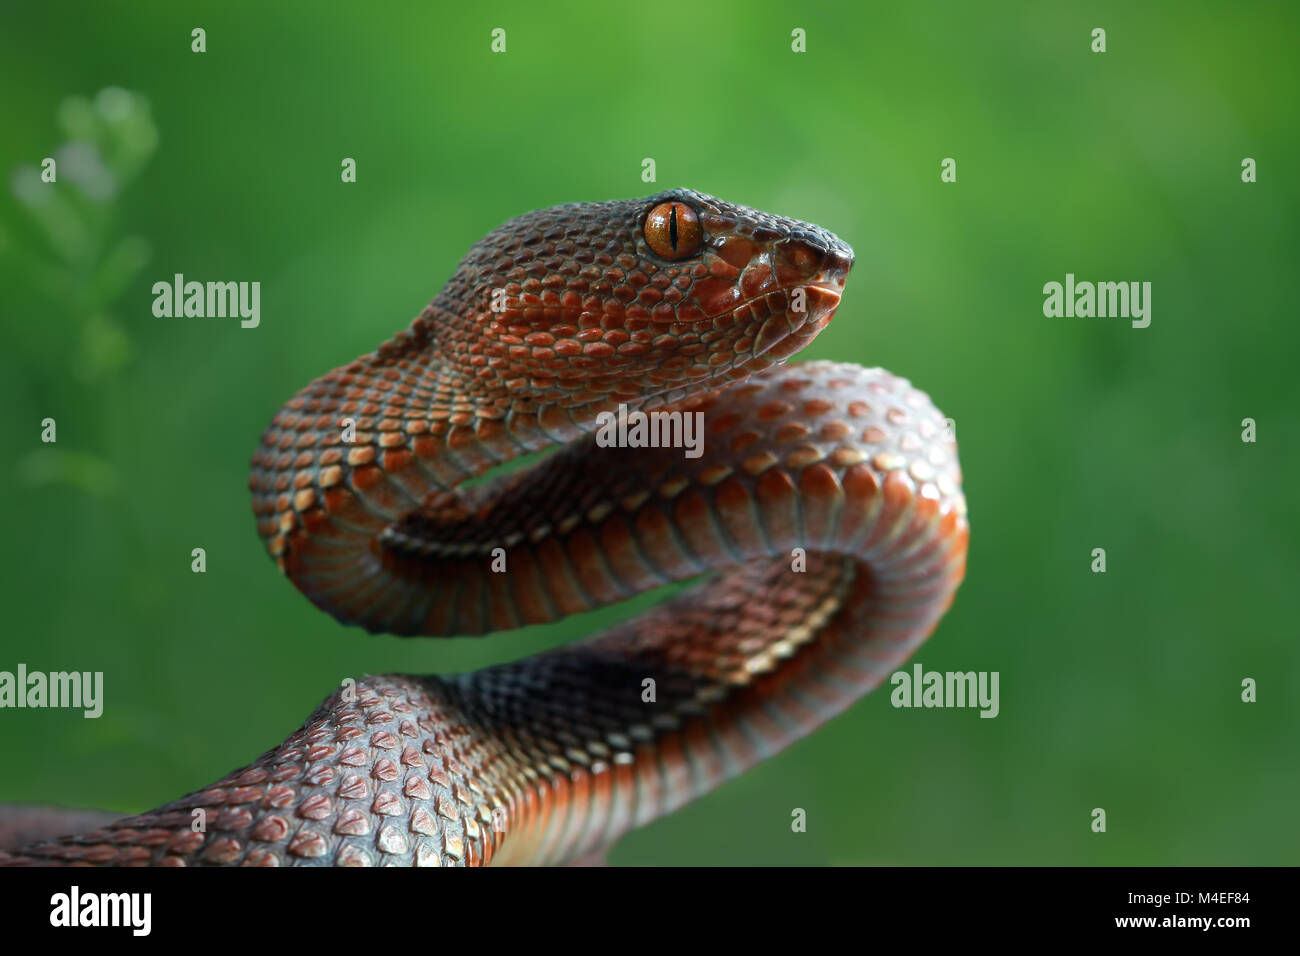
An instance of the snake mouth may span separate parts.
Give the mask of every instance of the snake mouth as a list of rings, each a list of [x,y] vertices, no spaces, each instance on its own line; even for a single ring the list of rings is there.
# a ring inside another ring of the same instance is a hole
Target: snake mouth
[[[842,278],[800,284],[786,292],[787,297],[802,289],[804,308],[800,310],[786,309],[776,310],[764,320],[755,336],[749,359],[765,356],[774,360],[781,360],[805,347],[810,340],[825,329],[841,301],[843,286]]]
[[[826,304],[831,306],[838,305],[843,293],[844,285],[844,279],[825,279],[809,283],[802,286],[806,289],[816,289],[820,297],[826,300]]]

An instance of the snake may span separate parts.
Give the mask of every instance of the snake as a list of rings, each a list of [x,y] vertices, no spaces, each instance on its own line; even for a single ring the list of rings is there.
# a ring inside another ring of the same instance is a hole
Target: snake
[[[840,305],[854,250],[827,229],[679,188],[641,199],[569,203],[516,216],[476,241],[432,302],[395,338],[304,387],[275,414],[252,458],[249,484],[258,534],[277,567],[313,603],[343,624],[397,636],[470,636],[549,622],[663,588],[670,596],[602,633],[474,673],[349,677],[285,741],[209,786],[155,809],[75,834],[36,840],[0,853],[4,865],[555,865],[597,859],[625,833],[668,814],[803,738],[886,680],[938,626],[965,573],[969,526],[953,428],[924,393],[888,371],[835,361],[786,362],[825,328]]]

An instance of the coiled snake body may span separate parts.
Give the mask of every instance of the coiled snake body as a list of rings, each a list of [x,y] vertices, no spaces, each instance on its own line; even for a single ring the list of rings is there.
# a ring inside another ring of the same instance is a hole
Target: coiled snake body
[[[828,362],[780,365],[826,326],[839,302],[853,250],[827,231],[683,189],[639,200],[564,205],[514,218],[475,243],[443,290],[404,333],[302,390],[274,418],[253,458],[250,483],[259,532],[280,568],[313,602],[343,622],[402,636],[476,634],[557,619],[676,581],[705,576],[678,596],[594,638],[501,666],[452,677],[388,675],[344,683],[280,746],[200,792],[99,829],[0,854],[0,862],[192,865],[436,865],[567,862],[607,847],[626,831],[668,813],[805,735],[880,683],[932,632],[963,576],[968,532],[955,445],[927,396],[882,370]],[[703,455],[689,458],[680,447],[603,447],[593,433],[620,404],[628,411],[702,413]],[[505,461],[561,445],[530,467],[458,488]]]

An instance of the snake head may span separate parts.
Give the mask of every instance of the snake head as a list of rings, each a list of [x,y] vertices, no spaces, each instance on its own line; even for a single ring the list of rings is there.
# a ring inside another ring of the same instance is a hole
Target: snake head
[[[836,309],[854,255],[849,245],[819,226],[770,214],[687,189],[675,189],[637,200],[566,204],[516,217],[487,235],[471,249],[441,296],[444,315],[473,323],[468,335],[448,336],[479,377],[523,401],[572,407],[615,401],[669,400],[748,376],[795,353],[824,328]]]

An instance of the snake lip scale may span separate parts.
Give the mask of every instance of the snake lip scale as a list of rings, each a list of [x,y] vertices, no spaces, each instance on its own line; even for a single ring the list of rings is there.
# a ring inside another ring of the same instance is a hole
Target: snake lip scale
[[[964,574],[969,529],[955,444],[928,396],[887,371],[827,360],[784,364],[831,321],[854,261],[851,247],[822,228],[679,188],[637,200],[566,204],[512,218],[473,245],[441,291],[403,333],[305,387],[275,415],[252,459],[250,486],[258,533],[274,563],[310,601],[342,623],[393,635],[473,635],[560,619],[675,582],[694,582],[669,599],[601,634],[504,665],[452,676],[381,675],[343,683],[281,744],[212,785],[153,810],[79,833],[0,852],[7,865],[405,865],[558,864],[587,858],[803,737],[884,681],[936,628]],[[702,414],[704,455],[686,459],[680,449],[598,447],[597,417],[622,405]],[[555,451],[516,471],[487,474],[524,454]]]

